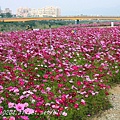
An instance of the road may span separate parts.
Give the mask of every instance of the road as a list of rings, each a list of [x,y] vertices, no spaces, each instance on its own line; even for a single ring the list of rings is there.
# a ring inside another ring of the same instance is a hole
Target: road
[[[0,18],[0,22],[20,22],[31,21],[35,20],[39,21],[44,20],[120,20],[120,16],[64,16],[60,17],[43,17],[29,18]]]

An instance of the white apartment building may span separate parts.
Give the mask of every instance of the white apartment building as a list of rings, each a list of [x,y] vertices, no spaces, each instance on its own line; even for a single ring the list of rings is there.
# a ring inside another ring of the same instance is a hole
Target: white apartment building
[[[36,9],[32,9],[29,11],[30,17],[39,17],[38,12],[38,10]]]
[[[56,7],[51,7],[53,6],[49,7],[46,7],[37,9],[23,8],[18,8],[17,11],[16,16],[18,17],[22,16],[20,17],[57,17],[61,15],[61,13],[60,8]]]
[[[58,7],[54,7],[50,6],[52,7],[46,7],[38,10],[39,15],[38,13],[38,15],[41,17],[56,17],[60,16],[60,9]]]
[[[21,7],[17,9],[16,16],[19,17],[29,17],[30,15],[30,13],[31,9],[29,8],[25,8]]]

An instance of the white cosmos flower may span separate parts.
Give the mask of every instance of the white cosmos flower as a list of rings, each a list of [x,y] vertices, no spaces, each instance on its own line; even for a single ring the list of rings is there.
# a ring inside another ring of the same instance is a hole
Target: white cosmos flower
[[[62,113],[63,116],[67,116],[67,113],[65,112]]]

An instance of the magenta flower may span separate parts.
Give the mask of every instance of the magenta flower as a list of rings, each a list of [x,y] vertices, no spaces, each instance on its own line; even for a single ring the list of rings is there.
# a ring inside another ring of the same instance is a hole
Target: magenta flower
[[[3,117],[2,120],[8,120],[7,117]]]
[[[80,86],[81,85],[81,81],[77,81],[77,85]]]
[[[64,86],[63,84],[58,84],[59,89],[60,88]]]
[[[79,106],[80,105],[76,103],[75,105],[74,103],[74,108],[76,108],[76,110]]]
[[[19,83],[22,87],[25,83],[23,80],[20,80]]]
[[[29,120],[28,116],[19,116],[24,120]]]
[[[46,79],[48,79],[48,75],[46,73],[43,77]]]
[[[73,71],[74,70],[78,70],[79,69],[78,66],[72,66]]]
[[[0,115],[1,115],[3,111],[3,107],[1,105],[0,107]]]

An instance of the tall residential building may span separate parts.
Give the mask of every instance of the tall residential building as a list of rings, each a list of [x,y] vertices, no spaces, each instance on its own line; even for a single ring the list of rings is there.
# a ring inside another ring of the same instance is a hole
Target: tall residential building
[[[38,10],[36,9],[32,9],[29,11],[30,17],[39,17],[38,14]]]
[[[30,15],[30,13],[31,9],[29,8],[25,8],[21,7],[17,9],[16,16],[19,17],[29,17]]]
[[[61,15],[60,10],[60,8],[56,7],[51,7],[53,6],[49,7],[42,8],[38,10],[39,16],[46,17],[57,17]]]

